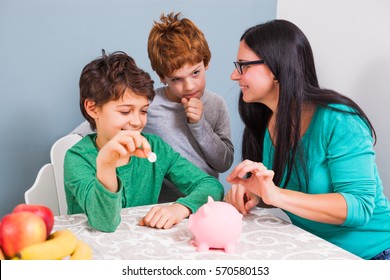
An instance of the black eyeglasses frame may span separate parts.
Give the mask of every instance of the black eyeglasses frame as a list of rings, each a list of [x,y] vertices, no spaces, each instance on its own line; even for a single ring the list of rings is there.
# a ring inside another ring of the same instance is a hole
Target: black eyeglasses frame
[[[265,64],[264,60],[257,60],[253,61],[235,61],[233,62],[236,69],[238,73],[238,74],[243,75],[243,71],[244,72],[242,68],[244,66],[252,65]]]

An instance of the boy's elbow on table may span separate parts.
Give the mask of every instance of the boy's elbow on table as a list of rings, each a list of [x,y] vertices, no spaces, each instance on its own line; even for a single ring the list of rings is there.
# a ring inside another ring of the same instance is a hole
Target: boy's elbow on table
[[[103,232],[115,232],[121,221],[121,217],[119,216],[117,219],[109,221],[108,220],[106,221],[98,220],[98,222],[96,222],[88,216],[88,222],[91,227],[96,230]]]

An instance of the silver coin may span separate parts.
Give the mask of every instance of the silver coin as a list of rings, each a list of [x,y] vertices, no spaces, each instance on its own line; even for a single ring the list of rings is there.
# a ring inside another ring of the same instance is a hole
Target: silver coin
[[[156,161],[157,159],[157,155],[153,152],[151,152],[148,157],[149,162],[153,162],[152,163]]]

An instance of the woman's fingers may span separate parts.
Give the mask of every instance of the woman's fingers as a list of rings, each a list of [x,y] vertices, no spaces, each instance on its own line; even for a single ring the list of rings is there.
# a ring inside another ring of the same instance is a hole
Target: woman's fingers
[[[262,163],[254,162],[249,160],[245,160],[236,166],[233,170],[228,176],[226,180],[229,182],[237,182],[238,179],[241,179],[245,177],[247,173],[255,173],[260,172],[267,169]]]
[[[263,180],[267,180],[271,179],[272,180],[274,176],[274,172],[273,170],[269,170],[265,169],[266,170],[262,170],[255,173],[256,177],[258,177],[258,178]]]
[[[239,185],[233,184],[227,194],[225,198],[225,201],[233,205],[237,210],[243,214],[247,214],[247,212],[245,208],[245,193],[246,191],[244,187]]]
[[[252,193],[248,192],[247,191],[246,197],[247,195],[248,199],[246,203],[245,204],[245,208],[248,213],[250,210],[251,209],[257,205],[259,201],[259,197]]]
[[[246,194],[245,196],[246,191],[244,187],[240,185],[232,185],[236,188],[235,195],[235,199],[238,211],[245,215],[247,212],[245,208],[245,202]]]

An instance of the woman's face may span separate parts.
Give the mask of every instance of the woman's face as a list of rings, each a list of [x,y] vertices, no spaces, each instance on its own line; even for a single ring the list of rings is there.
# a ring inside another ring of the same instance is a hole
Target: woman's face
[[[274,75],[265,64],[256,64],[252,65],[242,66],[242,74],[238,73],[237,69],[234,70],[230,77],[233,80],[238,82],[243,95],[243,100],[247,103],[251,103],[255,102],[262,103],[269,107],[272,110],[276,109],[279,95],[279,84],[277,80],[274,80]],[[237,58],[237,62],[246,62],[260,60],[263,59],[256,55],[247,45],[243,39],[240,43]]]

